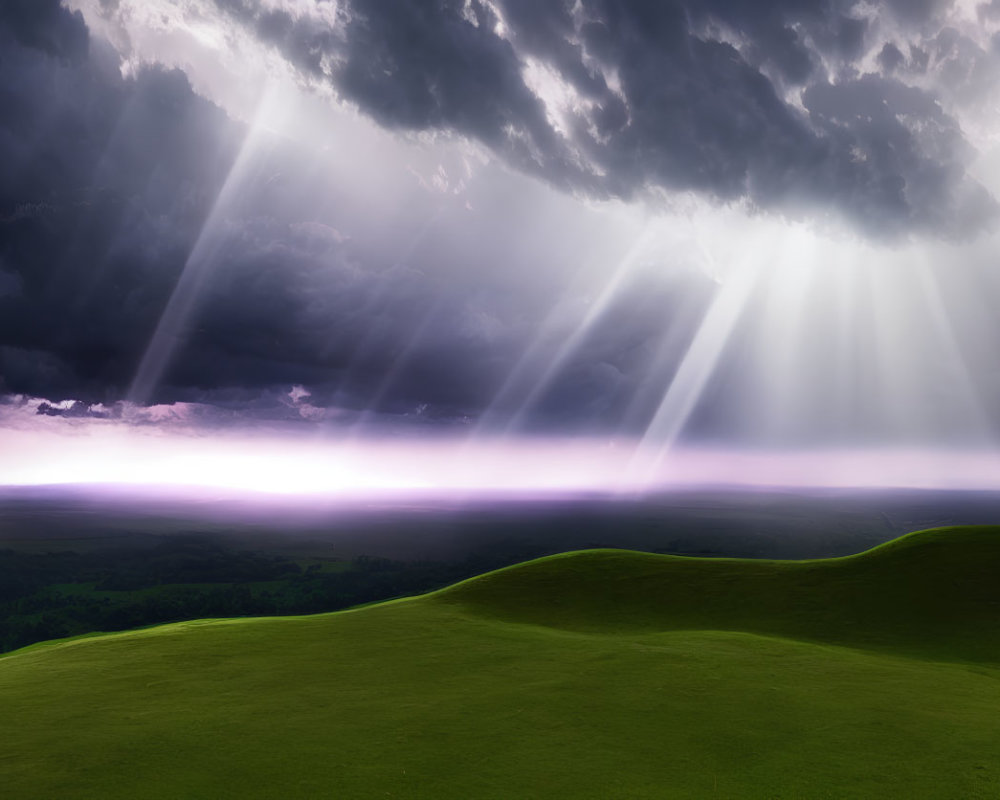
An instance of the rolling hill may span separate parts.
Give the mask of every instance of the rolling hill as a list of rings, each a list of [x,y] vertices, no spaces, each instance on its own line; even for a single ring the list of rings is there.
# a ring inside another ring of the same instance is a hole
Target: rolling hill
[[[1000,789],[1000,528],[976,527],[919,532],[850,558],[795,562],[683,558],[613,550],[585,551],[544,558],[487,574],[434,593],[344,612],[306,617],[198,621],[33,646],[0,658],[0,706],[6,734],[0,745],[0,783],[9,797],[341,797],[345,798],[996,797]]]

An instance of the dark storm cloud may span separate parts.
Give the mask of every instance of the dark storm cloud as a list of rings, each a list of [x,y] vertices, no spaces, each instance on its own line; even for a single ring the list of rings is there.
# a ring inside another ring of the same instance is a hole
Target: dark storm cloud
[[[461,415],[464,409],[480,407],[490,383],[479,368],[490,364],[489,344],[463,334],[459,320],[464,298],[450,295],[435,279],[402,263],[377,269],[363,268],[355,261],[355,246],[323,231],[321,226],[257,218],[243,221],[230,232],[201,303],[197,324],[176,358],[165,399],[202,401],[201,391],[228,386],[261,387],[307,384],[317,404],[401,414],[422,403],[434,405],[443,414]]]
[[[573,170],[567,155],[546,120],[543,106],[522,81],[519,61],[510,43],[492,33],[497,20],[492,11],[480,4],[471,9],[474,25],[462,14],[458,4],[379,2],[352,6],[343,30],[335,32],[282,10],[256,11],[246,4],[220,0],[220,5],[251,22],[262,40],[278,47],[302,72],[321,78],[335,72],[337,89],[387,127],[418,129],[451,129],[479,140],[523,169],[542,158],[552,179],[563,184],[563,174]]]
[[[884,73],[890,75],[898,68],[906,63],[906,58],[898,47],[890,42],[886,42],[878,56],[878,62]]]
[[[53,0],[3,6],[0,25],[0,229],[0,379],[9,391],[100,399],[124,387],[230,162],[238,140],[233,127],[216,107],[194,95],[183,73],[148,68],[129,80],[121,77],[117,55],[100,42],[90,41],[82,18],[63,9]]]
[[[888,78],[866,75],[859,79],[810,87],[802,97],[814,125],[831,141],[838,143],[839,158],[828,165],[834,172],[828,176],[829,190],[839,203],[852,206],[862,215],[904,218],[931,230],[948,230],[960,225],[971,230],[986,224],[993,204],[985,189],[964,179],[961,163],[968,147],[958,126],[927,93]],[[924,198],[918,206],[914,198]],[[935,159],[927,154],[941,154]]]
[[[414,130],[451,130],[478,140],[519,168],[561,186],[597,196],[630,198],[652,189],[693,190],[719,200],[747,200],[760,207],[785,213],[844,216],[870,236],[890,238],[915,232],[952,238],[973,234],[989,224],[998,209],[995,200],[965,173],[969,153],[958,127],[926,89],[907,87],[897,76],[904,57],[897,46],[880,40],[852,0],[703,1],[585,0],[580,3],[501,0],[494,6],[478,0],[350,0],[340,10],[340,24],[258,7],[256,0],[216,0],[310,77],[331,83],[341,95],[388,127]],[[950,44],[948,31],[933,35],[950,3],[943,0],[883,0],[882,16],[901,31],[916,31],[939,49]],[[547,64],[576,93],[560,129],[524,80],[525,58]],[[881,106],[878,122],[859,114],[831,116],[825,107],[839,96]],[[874,47],[883,75],[864,76],[855,62]],[[787,98],[797,89],[815,100],[803,109]],[[928,56],[917,48],[910,56],[914,69]],[[992,3],[980,9],[983,16],[995,13]],[[954,56],[965,65],[975,54]]]
[[[45,0],[5,0],[4,4],[0,5],[0,22],[6,29],[7,34],[23,46],[39,49],[51,55],[78,62],[86,57],[88,46],[88,34],[81,13],[68,14],[58,3]]]
[[[483,327],[474,317],[491,311],[407,262],[405,241],[418,242],[421,236],[397,223],[400,245],[381,231],[374,241],[359,242],[315,217],[320,201],[330,203],[329,188],[313,167],[281,140],[264,139],[242,169],[237,199],[214,218],[211,212],[242,148],[246,131],[212,104],[194,93],[184,73],[152,67],[122,78],[117,55],[100,39],[89,40],[82,18],[49,1],[4,6],[0,24],[0,376],[0,394],[48,399],[37,414],[76,418],[118,414],[156,326],[203,229],[211,222],[212,263],[189,324],[180,331],[166,370],[148,401],[189,403],[264,418],[317,419],[321,412],[285,402],[290,385],[308,384],[314,405],[339,409],[349,418],[364,411],[399,416],[420,412],[423,419],[452,419],[482,407],[500,365],[516,345],[502,319]],[[425,198],[401,198],[410,208]]]

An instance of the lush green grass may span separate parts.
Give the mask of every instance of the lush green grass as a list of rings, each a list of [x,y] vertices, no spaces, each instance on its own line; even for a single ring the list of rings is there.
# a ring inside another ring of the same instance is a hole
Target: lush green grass
[[[193,622],[38,646],[0,658],[0,782],[4,797],[241,797],[448,798],[882,797],[989,798],[1000,796],[1000,662],[997,656],[1000,529],[978,528],[916,534],[855,558],[802,563],[685,559],[612,551],[595,551],[550,558],[502,570],[425,597],[314,617]]]
[[[540,559],[475,578],[438,593],[438,598],[491,618],[583,631],[738,630],[952,660],[1000,662],[1000,527],[980,526],[918,531],[853,557],[808,561],[778,561],[673,557],[626,551],[583,551]]]

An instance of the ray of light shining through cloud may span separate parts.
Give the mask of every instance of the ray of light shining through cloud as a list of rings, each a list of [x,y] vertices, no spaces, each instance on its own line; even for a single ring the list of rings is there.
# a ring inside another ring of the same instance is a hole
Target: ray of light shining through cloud
[[[180,339],[186,334],[206,279],[225,240],[225,213],[239,195],[242,182],[251,166],[259,136],[265,129],[265,123],[273,117],[276,101],[273,88],[262,95],[255,122],[251,126],[187,259],[142,359],[128,394],[129,402],[141,404],[148,403],[154,390],[169,367]]]

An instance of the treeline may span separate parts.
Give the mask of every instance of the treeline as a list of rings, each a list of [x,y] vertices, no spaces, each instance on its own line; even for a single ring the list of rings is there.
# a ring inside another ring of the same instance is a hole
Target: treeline
[[[526,545],[494,546],[490,551],[458,562],[406,562],[360,556],[330,572],[317,562],[305,566],[281,555],[237,549],[200,537],[175,537],[151,549],[129,549],[89,554],[68,552],[39,555],[0,550],[0,653],[36,642],[97,631],[123,630],[159,623],[211,617],[256,616],[318,613],[433,590],[473,575],[542,554]]]

